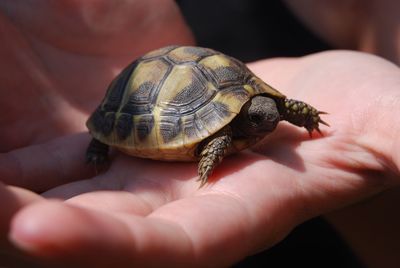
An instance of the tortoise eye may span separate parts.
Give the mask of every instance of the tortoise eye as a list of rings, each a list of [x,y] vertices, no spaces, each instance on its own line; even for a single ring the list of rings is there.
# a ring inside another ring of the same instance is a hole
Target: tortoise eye
[[[249,115],[249,120],[254,123],[258,124],[263,121],[263,116],[259,114],[253,114]]]

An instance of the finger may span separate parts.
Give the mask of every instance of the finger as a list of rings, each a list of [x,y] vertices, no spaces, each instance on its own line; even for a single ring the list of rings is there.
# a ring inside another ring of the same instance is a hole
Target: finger
[[[33,193],[27,190],[20,188],[10,186],[6,186],[0,183],[0,203],[2,204],[2,208],[0,210],[0,266],[2,265],[11,266],[19,264],[23,267],[23,263],[28,264],[29,260],[21,255],[10,242],[8,238],[10,227],[11,222],[13,217],[24,207],[35,202],[42,200],[40,196]]]
[[[47,143],[35,145],[19,149],[6,153],[0,155],[0,178],[4,183],[30,189],[34,191],[40,192],[45,190],[70,181],[84,178],[93,175],[96,171],[90,166],[85,164],[85,160],[84,156],[86,148],[89,142],[89,136],[82,133],[58,138]]]
[[[60,260],[58,261],[85,259],[92,265],[107,264],[107,259],[113,258],[139,265],[159,265],[163,263],[176,264],[206,265],[210,260],[218,266],[227,266],[258,248],[275,243],[298,221],[298,204],[293,196],[293,189],[284,182],[288,179],[280,179],[276,186],[271,183],[267,193],[261,193],[260,174],[260,159],[256,157],[255,169],[240,170],[224,177],[225,182],[215,182],[214,186],[202,188],[196,195],[167,204],[145,218],[122,213],[106,213],[111,219],[107,219],[102,212],[98,214],[81,208],[72,208],[61,204],[43,205],[28,208],[14,220],[12,236],[16,245],[35,255]],[[248,173],[251,178],[251,183],[245,178],[245,184],[240,177]],[[270,173],[272,178],[285,169]],[[115,244],[119,246],[117,252],[112,251]],[[219,248],[224,248],[225,255],[220,253]],[[223,184],[229,184],[232,188],[228,188]],[[93,260],[93,252],[97,253]]]
[[[167,263],[172,266],[180,262],[184,262],[191,258],[191,250],[190,243],[180,229],[168,224],[155,220],[151,220],[140,217],[130,216],[129,225],[125,221],[99,212],[55,202],[46,202],[29,207],[20,213],[15,219],[12,226],[11,238],[15,245],[33,255],[46,260],[51,260],[66,266],[71,265],[75,267],[125,267],[130,264],[138,267],[149,266],[153,264]],[[177,256],[183,259],[173,259]]]
[[[114,257],[124,264],[149,265],[160,265],[165,262],[173,265],[194,263],[199,266],[205,265],[211,261],[218,266],[227,266],[258,249],[271,246],[285,236],[293,226],[325,209],[331,209],[338,203],[349,201],[350,192],[362,185],[362,177],[358,181],[359,185],[354,184],[353,178],[344,176],[339,173],[333,175],[337,180],[324,183],[321,179],[321,174],[305,175],[297,170],[253,154],[243,154],[239,157],[231,157],[227,159],[228,165],[220,172],[224,174],[221,179],[189,196],[162,206],[147,217],[136,216],[123,213],[106,213],[58,204],[40,204],[29,207],[20,213],[13,223],[12,238],[16,245],[34,255],[69,263],[83,259],[88,262],[82,265],[109,265],[108,261]],[[313,166],[305,163],[303,168],[310,170]],[[344,178],[348,183],[347,187],[340,178]],[[224,255],[218,250],[224,247]]]
[[[2,204],[2,208],[0,210],[0,234],[3,239],[8,232],[10,222],[13,216],[23,207],[34,202],[39,201],[43,199],[42,197],[34,193],[24,189],[16,187],[8,186],[3,185],[5,184],[0,183],[0,203]]]
[[[253,228],[253,221],[245,211],[233,206],[231,197],[227,197],[218,193],[186,200],[179,201],[178,208],[173,206],[165,209],[175,212],[176,216],[172,220],[161,213],[146,218],[123,214],[119,216],[111,217],[102,213],[65,205],[60,203],[42,203],[29,207],[14,219],[11,237],[15,245],[29,254],[44,260],[50,260],[57,264],[72,265],[79,267],[108,267],[115,264],[119,267],[130,265],[140,267],[159,266],[166,263],[173,267],[179,266],[202,267],[211,262],[218,267],[228,266],[249,253],[253,244],[248,230]],[[282,229],[282,224],[276,229],[266,224],[265,228],[271,235],[273,241],[283,232],[276,233],[277,229]],[[224,247],[224,254],[219,250]],[[271,217],[277,216],[272,213]]]

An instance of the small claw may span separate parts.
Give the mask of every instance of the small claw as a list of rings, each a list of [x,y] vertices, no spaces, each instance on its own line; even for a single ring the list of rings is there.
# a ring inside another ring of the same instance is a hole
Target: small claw
[[[329,127],[331,126],[327,123],[328,122],[323,121],[318,115],[318,123],[320,123]],[[325,115],[329,114],[329,113],[322,111],[318,111],[318,113],[316,114],[321,115]]]
[[[99,175],[99,167],[101,171],[103,165],[109,162],[109,160],[107,156],[100,155],[96,154],[87,154],[86,160],[86,164],[94,166],[96,176],[98,173]]]
[[[310,138],[312,138],[312,133],[315,129],[321,136],[324,136],[322,132],[319,128],[319,125],[317,124],[320,123],[329,127],[329,124],[323,121],[322,119],[318,118],[318,121],[319,122],[310,127],[306,127],[307,130],[309,134]]]
[[[324,135],[321,130],[320,130],[318,126],[315,127],[310,129],[307,129],[307,130],[309,134],[310,138],[312,138],[312,133],[315,129],[321,136],[325,136]]]
[[[208,179],[205,179],[204,177],[199,180],[200,181],[200,185],[199,185],[198,189],[200,189],[206,184],[207,180]]]
[[[210,167],[206,167],[208,168],[203,172],[200,172],[199,174],[199,178],[195,181],[199,181],[200,183],[198,190],[199,189],[201,188],[207,183],[209,174],[211,170]]]
[[[319,124],[322,124],[327,126],[330,127],[330,125],[326,122],[322,120],[319,116],[321,114],[328,114],[327,112],[319,111],[318,111],[317,115],[318,114],[317,118],[313,118],[316,119],[314,122],[316,121],[318,122],[314,123],[312,127],[308,128],[307,129],[309,133],[310,138],[312,138],[312,133],[315,129],[322,137],[323,135],[323,134],[319,128]]]
[[[86,158],[86,164],[99,165],[106,163],[109,161],[107,155],[98,154],[94,153],[87,153]]]
[[[330,125],[321,119],[320,118],[318,122],[329,127],[330,127]]]

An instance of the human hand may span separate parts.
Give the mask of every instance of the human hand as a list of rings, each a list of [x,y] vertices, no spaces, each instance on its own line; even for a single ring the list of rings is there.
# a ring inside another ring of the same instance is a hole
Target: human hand
[[[46,0],[0,1],[0,8],[0,121],[0,153],[17,148],[46,141],[61,135],[85,130],[84,123],[87,118],[87,114],[93,111],[104,95],[104,90],[117,72],[135,58],[150,50],[169,44],[189,44],[193,42],[190,31],[186,26],[174,1],[147,0],[119,1],[96,0],[92,1],[66,0],[52,1]]]
[[[399,184],[399,143],[396,137],[400,124],[396,112],[400,99],[398,92],[400,83],[399,68],[376,57],[358,53],[333,51],[296,59],[279,59],[257,62],[250,66],[259,76],[288,96],[306,101],[321,110],[329,112],[324,118],[332,127],[323,129],[324,135],[309,139],[307,132],[284,123],[252,152],[248,151],[227,157],[215,172],[209,184],[198,191],[195,163],[170,163],[139,159],[116,153],[108,170],[95,176],[84,163],[84,152],[89,141],[88,134],[79,134],[63,137],[45,144],[28,147],[2,156],[0,174],[6,183],[13,182],[21,187],[28,186],[39,191],[48,190],[42,195],[62,199],[57,201],[45,200],[16,210],[7,218],[2,218],[3,224],[11,223],[10,235],[12,243],[25,252],[45,262],[51,260],[58,264],[101,267],[113,265],[214,266],[226,266],[262,248],[268,248],[282,239],[293,227],[310,218],[359,201]],[[4,166],[15,167],[11,171]],[[78,180],[66,184],[67,180]]]
[[[400,38],[398,38],[398,33],[400,29],[400,17],[398,16],[400,9],[400,3],[395,0],[357,0],[353,1],[341,0],[332,1],[304,0],[284,0],[288,6],[302,21],[309,29],[313,30],[316,34],[332,44],[337,48],[348,49],[353,49],[375,54],[388,59],[393,62],[400,64]]]

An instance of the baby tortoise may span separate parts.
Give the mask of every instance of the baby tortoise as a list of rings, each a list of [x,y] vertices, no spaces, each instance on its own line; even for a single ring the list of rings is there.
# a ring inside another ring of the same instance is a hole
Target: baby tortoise
[[[93,138],[87,150],[86,157],[89,163],[100,164],[106,160],[110,145],[130,155],[145,158],[173,161],[199,161],[198,168],[200,187],[204,185],[214,169],[226,155],[248,148],[274,130],[281,119],[300,127],[305,127],[310,134],[315,130],[319,131],[319,123],[327,125],[319,116],[324,113],[301,101],[289,99],[256,76],[240,61],[211,49],[186,46],[168,46],[151,52],[136,60],[127,67],[112,81],[102,102],[86,123]]]

